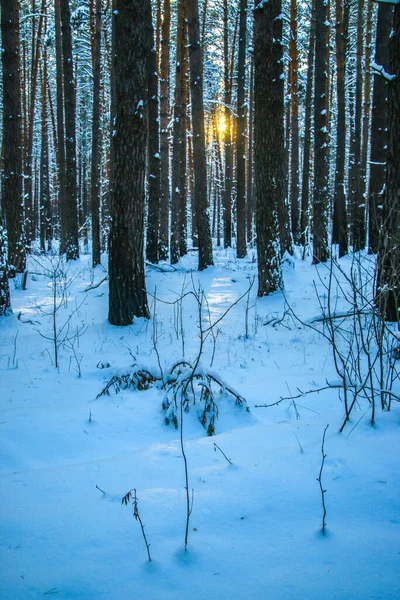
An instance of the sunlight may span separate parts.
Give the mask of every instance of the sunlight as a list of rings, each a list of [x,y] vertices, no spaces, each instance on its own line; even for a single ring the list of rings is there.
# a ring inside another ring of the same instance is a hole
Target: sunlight
[[[217,130],[219,137],[222,137],[225,133],[227,124],[226,119],[224,114],[221,110],[216,116],[216,124]]]

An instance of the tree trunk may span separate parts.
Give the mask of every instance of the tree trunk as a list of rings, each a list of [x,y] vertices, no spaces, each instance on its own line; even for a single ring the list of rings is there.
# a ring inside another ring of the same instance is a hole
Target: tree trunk
[[[223,219],[224,247],[227,248],[232,245],[232,181],[233,159],[233,153],[231,131],[231,106],[232,94],[230,77],[229,56],[229,23],[228,0],[224,0],[224,93],[225,115],[224,145],[225,163],[225,183],[223,199]]]
[[[393,25],[389,43],[390,59],[390,79],[388,83],[388,138],[386,183],[383,226],[381,230],[381,241],[379,250],[378,271],[378,302],[381,313],[386,320],[399,323],[400,297],[400,2],[394,8]]]
[[[348,251],[347,218],[346,206],[345,175],[346,137],[346,110],[345,87],[345,72],[346,40],[344,34],[343,0],[336,0],[336,64],[337,74],[336,78],[337,96],[337,138],[334,192],[333,225],[332,239],[333,243],[339,245],[339,257],[344,256]]]
[[[17,0],[1,0],[2,63],[3,81],[3,107],[2,152],[3,166],[2,189],[2,204],[4,212],[8,237],[8,263],[9,275],[13,277],[25,270],[25,243],[23,230],[22,189],[23,177],[22,148],[21,88],[20,77],[19,42],[19,9]],[[4,268],[4,258],[2,262]]]
[[[298,99],[298,59],[297,36],[297,0],[291,0],[290,11],[290,15],[289,70],[289,76],[290,96],[291,100],[290,107],[291,114],[290,123],[291,142],[290,163],[290,183],[291,225],[292,234],[295,244],[300,243],[300,225],[299,202],[299,117],[298,112],[299,108]]]
[[[5,246],[6,236],[5,231],[2,225],[0,223],[0,317],[5,316],[11,313],[11,306],[9,284],[8,274],[7,255]],[[4,37],[3,39],[3,49],[4,47]],[[5,0],[6,2],[9,0]]]
[[[274,45],[281,44],[281,40],[274,37],[274,22],[281,13],[282,5],[280,0],[271,0],[267,3],[261,3],[255,0],[254,19],[254,172],[255,176],[257,249],[258,259],[258,296],[264,296],[277,290],[281,286],[280,256],[277,209],[279,198],[283,196],[284,180],[283,166],[284,158],[284,142],[283,119],[284,115],[283,82],[275,77],[276,71]]]
[[[31,243],[36,237],[36,230],[35,223],[37,220],[37,214],[35,211],[34,202],[33,183],[32,179],[33,175],[33,149],[36,99],[38,72],[41,52],[43,21],[46,8],[46,0],[42,0],[37,31],[35,29],[35,17],[32,18],[32,56],[29,107],[27,118],[27,135],[25,151],[24,170],[24,186],[25,208],[26,236],[27,247],[30,247]],[[35,15],[36,11],[36,6],[34,0],[32,3],[32,14]]]
[[[238,60],[237,75],[237,117],[236,121],[237,125],[236,144],[236,179],[237,183],[236,188],[237,247],[237,257],[242,258],[246,256],[246,156],[245,158],[246,148],[245,130],[246,122],[245,85],[246,34],[247,30],[246,18],[247,20],[247,0],[240,0],[239,35]]]
[[[149,317],[145,284],[143,247],[144,243],[144,214],[145,192],[146,148],[147,129],[146,122],[146,93],[147,57],[151,49],[150,43],[151,35],[148,19],[150,0],[113,0],[112,105],[112,119],[113,127],[111,161],[111,222],[109,244],[109,322],[115,325],[130,325],[136,317]]]
[[[250,78],[248,124],[248,144],[247,167],[247,187],[246,204],[247,216],[246,220],[247,224],[247,243],[253,246],[254,242],[253,237],[254,201],[253,184],[253,178],[254,174],[253,167],[253,154],[254,148],[253,139],[254,103],[254,64],[253,57],[251,57]]]
[[[160,170],[161,186],[159,246],[159,258],[164,260],[168,257],[169,237],[169,215],[170,193],[169,160],[169,146],[168,131],[169,109],[169,83],[170,31],[170,0],[164,0],[164,6],[162,27],[161,44],[160,95]]]
[[[76,121],[76,107],[75,88],[73,68],[72,41],[69,0],[60,0],[61,32],[62,43],[63,67],[64,101],[65,131],[65,182],[66,204],[66,222],[65,237],[62,241],[61,246],[61,252],[65,252],[67,260],[73,260],[79,258],[78,229],[77,192],[76,171],[76,133],[75,129]]]
[[[176,50],[175,90],[174,105],[173,134],[172,169],[172,192],[171,215],[170,262],[175,265],[179,260],[180,256],[181,236],[182,233],[181,228],[183,220],[181,213],[182,208],[186,206],[186,132],[187,122],[186,111],[184,111],[186,90],[185,77],[186,70],[185,66],[186,24],[186,2],[183,0],[178,5],[177,39]]]
[[[151,30],[151,50],[148,56],[147,73],[148,113],[148,207],[147,233],[146,254],[147,260],[153,263],[158,263],[159,257],[159,230],[160,208],[160,164],[159,123],[158,82],[157,63],[157,57],[156,53],[151,11],[148,17]]]
[[[40,167],[40,234],[41,248],[44,252],[51,249],[52,233],[52,217],[50,193],[49,162],[49,140],[47,120],[47,51],[46,48],[44,50],[42,76],[41,111],[41,144]]]
[[[370,165],[368,198],[369,220],[369,253],[378,253],[379,241],[379,233],[382,223],[383,196],[386,173],[387,119],[388,80],[379,73],[375,73],[374,78],[372,103],[370,153]],[[393,12],[393,6],[385,3],[378,3],[378,9],[375,50],[375,57],[374,62],[388,72],[389,68],[389,41],[392,24]]]
[[[328,124],[328,100],[326,92],[327,88],[328,67],[327,63],[326,40],[328,23],[327,18],[327,6],[324,0],[316,0],[316,35],[315,60],[314,107],[314,147],[315,151],[314,170],[313,213],[313,264],[324,262],[329,258],[329,250],[327,225],[329,168],[328,157],[329,139]]]
[[[213,264],[211,235],[208,211],[206,162],[205,149],[204,115],[203,96],[203,80],[201,58],[201,51],[199,33],[198,0],[187,0],[187,13],[189,33],[190,81],[193,131],[193,155],[195,184],[194,188],[195,200],[195,213],[198,232],[199,258],[198,267],[201,271]]]
[[[312,111],[312,103],[314,72],[315,40],[315,22],[316,0],[312,0],[310,33],[309,38],[309,44],[307,62],[307,78],[305,104],[304,141],[302,179],[300,224],[301,232],[301,244],[305,247],[309,238],[308,234],[310,218],[310,175],[311,153],[311,133]]]
[[[363,16],[364,0],[358,0],[357,27],[356,77],[355,100],[354,135],[354,161],[352,173],[351,187],[352,227],[352,234],[353,250],[357,252],[365,247],[365,208],[364,187],[362,179],[361,164],[362,111],[363,71],[362,67],[363,47]]]
[[[94,8],[94,32],[93,47],[94,51],[93,72],[93,94],[92,139],[91,172],[90,200],[92,225],[92,266],[95,267],[101,263],[100,220],[101,178],[100,174],[101,160],[101,125],[100,112],[101,58],[101,32],[102,4],[101,0],[96,0]]]

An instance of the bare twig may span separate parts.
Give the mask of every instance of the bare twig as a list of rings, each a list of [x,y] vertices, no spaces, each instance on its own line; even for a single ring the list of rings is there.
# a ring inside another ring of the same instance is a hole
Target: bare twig
[[[327,424],[324,430],[321,447],[322,458],[321,463],[319,474],[317,480],[319,483],[321,493],[322,505],[323,509],[322,528],[322,535],[325,535],[326,523],[326,513],[327,515],[325,500],[325,495],[326,491],[323,487],[322,482],[322,477],[324,464],[326,456],[327,456],[324,451],[325,438],[326,432],[330,424]]]
[[[215,443],[214,444],[214,451],[216,451],[218,449],[220,452],[225,458],[228,462],[228,463],[232,465],[233,464],[231,460],[230,460],[219,446]]]

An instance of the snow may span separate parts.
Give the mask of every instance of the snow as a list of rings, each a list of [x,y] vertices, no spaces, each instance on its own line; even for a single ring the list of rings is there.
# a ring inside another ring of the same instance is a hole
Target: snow
[[[296,257],[284,266],[285,291],[258,300],[256,284],[249,286],[258,270],[252,250],[246,259],[237,260],[230,249],[215,253],[215,265],[200,273],[196,271],[197,256],[193,252],[172,269],[166,264],[146,268],[151,320],[138,319],[129,327],[113,327],[107,322],[108,290],[103,268],[92,269],[87,255],[69,266],[67,294],[57,313],[59,328],[69,320],[71,331],[84,324],[86,328],[72,350],[66,343],[59,350],[59,369],[55,370],[52,343],[39,334],[51,335],[51,319],[43,313],[51,307],[51,281],[43,274],[49,266],[47,258],[29,259],[27,291],[11,288],[14,315],[0,320],[0,529],[0,599],[27,600],[50,596],[60,599],[106,600],[198,600],[211,596],[217,600],[356,599],[400,598],[400,467],[399,404],[394,401],[390,412],[377,409],[375,426],[370,425],[370,404],[360,400],[342,434],[343,406],[336,386],[340,384],[328,342],[316,332],[321,314],[314,287],[322,293],[330,271],[323,264],[316,267]],[[223,390],[214,394],[218,409],[214,436],[208,437],[198,418],[199,402],[183,415],[183,441],[188,463],[189,490],[194,490],[187,553],[184,549],[186,491],[179,429],[165,425],[161,404],[166,392],[157,384],[144,391],[127,389],[97,397],[113,376],[145,368],[158,377],[183,358],[193,365],[199,350],[199,308],[195,295],[203,290],[203,331],[218,321],[204,342],[204,351],[195,373],[200,377],[213,376],[246,400],[249,413]],[[132,506],[122,506],[122,497],[133,488],[137,491],[138,509],[150,547],[151,563]],[[322,508],[318,477],[321,465],[321,438],[327,423],[322,480],[327,511],[325,536],[321,535]],[[302,391],[328,386],[325,391],[281,401]],[[347,312],[339,292],[335,300],[339,316]],[[346,274],[352,263],[348,256],[339,261]],[[268,409],[255,406],[277,403]]]
[[[395,79],[396,75],[387,73],[384,67],[383,66],[378,64],[374,61],[372,61],[370,65],[371,70],[377,74],[379,74],[383,76],[386,80],[391,81]]]

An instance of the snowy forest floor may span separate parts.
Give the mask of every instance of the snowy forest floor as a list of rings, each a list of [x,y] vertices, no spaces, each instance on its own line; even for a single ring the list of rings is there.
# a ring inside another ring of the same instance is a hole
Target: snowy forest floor
[[[375,426],[371,426],[371,407],[365,398],[356,403],[349,422],[339,434],[344,418],[343,398],[335,387],[294,400],[278,400],[338,382],[329,341],[305,324],[318,323],[330,269],[295,258],[284,265],[285,291],[258,300],[256,280],[246,295],[257,270],[254,250],[244,260],[236,260],[232,252],[219,250],[215,256],[215,266],[197,273],[195,253],[182,259],[175,271],[167,265],[146,268],[151,320],[137,319],[131,327],[112,327],[107,320],[108,301],[107,282],[95,287],[107,274],[100,266],[93,272],[88,255],[67,266],[45,257],[30,258],[27,290],[12,289],[13,315],[0,321],[0,599],[27,600],[51,596],[59,599],[108,600],[196,600],[201,598],[269,600],[298,599],[399,599],[400,591],[400,405],[393,400],[390,412],[377,409]],[[114,375],[128,374],[133,366],[164,375],[181,357],[193,364],[199,352],[199,308],[195,296],[203,292],[202,329],[217,322],[205,341],[197,373],[210,373],[245,398],[249,411],[224,389],[214,388],[219,417],[215,419],[215,435],[210,438],[199,420],[202,403],[199,397],[183,416],[183,440],[187,459],[190,495],[193,501],[187,552],[184,548],[186,513],[185,473],[180,441],[180,428],[165,424],[161,384],[145,390],[122,389],[97,397]],[[133,518],[133,507],[120,505],[123,495],[136,488],[139,510],[153,559],[149,562],[139,523]],[[323,509],[319,477],[322,461],[322,437],[327,424],[322,479],[327,514],[325,536],[321,532]],[[64,271],[57,291],[64,295],[54,298],[50,274],[59,265]],[[55,306],[59,369],[55,368],[52,313]],[[351,256],[339,261],[344,273],[351,268]],[[268,408],[256,408],[256,404],[278,404]],[[334,300],[340,310],[340,292]]]

